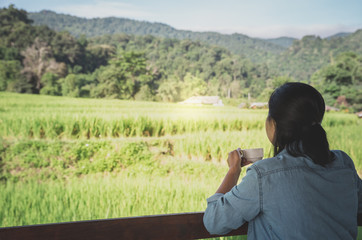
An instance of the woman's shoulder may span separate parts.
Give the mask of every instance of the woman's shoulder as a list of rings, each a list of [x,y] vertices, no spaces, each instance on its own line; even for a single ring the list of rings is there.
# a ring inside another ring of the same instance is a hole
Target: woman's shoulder
[[[354,168],[354,163],[353,161],[348,154],[341,150],[331,150],[332,155],[333,159],[332,163],[331,164],[335,166],[338,165],[343,166],[347,166],[353,168]]]
[[[311,168],[322,169],[320,170],[326,169],[325,167],[315,164],[309,157],[305,156],[292,156],[284,150],[280,153],[274,157],[264,159],[256,162],[248,168],[255,170],[260,173],[266,173],[277,172],[283,170],[301,168]],[[331,150],[332,154],[333,160],[331,164],[326,168],[333,168],[335,167],[340,168],[342,167],[355,168],[353,161],[346,153],[340,150]]]
[[[331,152],[335,155],[333,156],[343,158],[347,158],[351,159],[348,154],[341,150],[331,150]]]
[[[289,166],[294,165],[292,162],[285,161],[285,156],[283,153],[283,152],[275,156],[270,158],[266,158],[258,161],[254,163],[248,168],[253,169],[254,169],[259,173],[266,173],[272,171],[276,171],[285,168]]]

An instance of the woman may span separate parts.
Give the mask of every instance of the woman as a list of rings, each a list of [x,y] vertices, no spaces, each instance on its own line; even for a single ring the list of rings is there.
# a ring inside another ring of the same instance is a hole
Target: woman
[[[321,125],[325,110],[325,103],[320,93],[311,86],[301,83],[286,83],[274,91],[269,100],[269,112],[266,122],[266,130],[268,138],[274,146],[274,157],[258,161],[249,167],[240,184],[236,185],[242,168],[249,163],[239,158],[236,150],[230,152],[228,158],[229,170],[219,188],[214,195],[207,199],[208,205],[204,215],[204,225],[211,234],[225,234],[249,221],[248,240],[261,239],[357,239],[357,213],[362,212],[362,183],[355,169],[353,162],[347,154],[338,150],[330,151],[325,132]]]

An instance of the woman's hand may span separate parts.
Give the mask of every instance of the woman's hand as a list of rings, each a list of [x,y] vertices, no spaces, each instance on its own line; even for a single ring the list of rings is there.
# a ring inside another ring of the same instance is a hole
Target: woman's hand
[[[237,149],[233,151],[229,153],[227,161],[229,166],[229,170],[220,186],[216,192],[217,193],[222,193],[224,194],[232,189],[237,183],[240,175],[241,169],[241,167],[252,163],[243,158],[241,159]]]
[[[220,186],[216,192],[217,193],[222,193],[224,194],[232,189],[237,183],[240,175],[241,170],[241,166],[242,167],[251,163],[245,159],[241,159],[239,154],[237,151],[239,150],[235,150],[229,153],[227,161],[229,166],[229,170]]]
[[[248,165],[249,164],[253,162],[248,161],[244,158],[241,159],[239,154],[238,151],[239,150],[235,150],[231,152],[230,152],[227,160],[229,168],[229,169],[233,169],[237,170],[244,166]]]
[[[229,152],[229,153],[227,161],[229,168],[229,169],[240,170],[241,168],[241,160],[237,151],[238,150],[233,150],[235,151]]]

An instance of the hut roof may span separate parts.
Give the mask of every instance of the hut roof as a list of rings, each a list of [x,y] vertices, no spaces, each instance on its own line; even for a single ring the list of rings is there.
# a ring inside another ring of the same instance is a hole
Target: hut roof
[[[267,102],[254,102],[253,104],[252,102],[249,108],[254,108],[252,109],[259,108],[267,108],[268,104]]]
[[[184,104],[204,104],[218,106],[223,106],[222,100],[221,100],[219,96],[194,96],[187,99],[182,102],[179,103]]]
[[[326,105],[325,110],[325,111],[329,112],[327,111],[337,111],[341,110],[338,108]]]

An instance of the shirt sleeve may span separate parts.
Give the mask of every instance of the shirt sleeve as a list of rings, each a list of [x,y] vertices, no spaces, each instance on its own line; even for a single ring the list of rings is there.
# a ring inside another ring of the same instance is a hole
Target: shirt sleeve
[[[361,214],[362,212],[362,181],[361,179],[357,174],[356,172],[357,183],[358,199],[358,213]]]
[[[358,209],[357,213],[360,214],[362,213],[362,181],[357,172],[353,161],[346,153],[342,151],[340,151],[336,152],[342,154],[343,158],[344,158],[347,160],[347,164],[352,168],[357,188],[358,205]],[[334,153],[336,154],[335,150]]]
[[[362,213],[362,181],[357,172],[353,161],[349,156],[349,155],[342,151],[339,152],[343,155],[343,157],[347,159],[348,163],[352,169],[353,171],[356,184],[357,188],[358,205],[358,209],[357,213],[360,214]]]
[[[225,234],[233,230],[238,228],[247,221],[254,219],[258,215],[261,210],[261,201],[260,197],[261,193],[261,186],[259,182],[257,172],[254,168],[250,167],[247,171],[245,176],[242,180],[240,184],[234,187],[226,194],[217,193],[207,199],[207,207],[204,214],[203,220],[206,228],[210,234]]]

